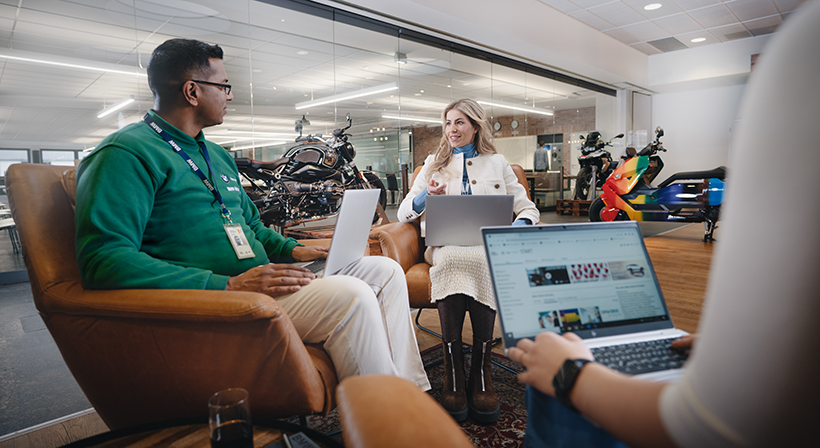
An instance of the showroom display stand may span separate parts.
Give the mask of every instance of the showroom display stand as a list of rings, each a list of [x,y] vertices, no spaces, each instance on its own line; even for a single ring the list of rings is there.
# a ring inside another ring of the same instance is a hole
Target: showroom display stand
[[[556,204],[556,213],[559,215],[570,214],[573,216],[583,216],[588,215],[590,205],[593,201],[581,200],[558,200]]]

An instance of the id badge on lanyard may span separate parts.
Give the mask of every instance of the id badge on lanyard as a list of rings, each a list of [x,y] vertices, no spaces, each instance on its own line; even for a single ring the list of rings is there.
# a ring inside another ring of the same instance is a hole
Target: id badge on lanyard
[[[170,136],[170,135],[152,120],[147,113],[143,119],[149,126],[152,129],[171,146],[174,151],[182,157],[191,169],[214,195],[220,205],[223,218],[226,222],[223,225],[226,235],[236,254],[238,259],[254,258],[255,254],[241,226],[233,223],[230,217],[230,212],[225,205],[218,190],[191,158]],[[210,162],[210,158],[206,147],[203,142],[199,142],[207,165],[208,164],[209,172],[213,172]]]
[[[245,234],[240,225],[231,223],[225,223],[224,228],[227,236],[236,254],[239,259],[253,258],[255,254],[249,243]]]

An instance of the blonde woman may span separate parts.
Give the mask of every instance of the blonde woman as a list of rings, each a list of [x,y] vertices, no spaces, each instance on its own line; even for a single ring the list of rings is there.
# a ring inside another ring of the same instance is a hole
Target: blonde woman
[[[480,423],[492,423],[498,419],[500,411],[498,400],[492,385],[490,358],[496,307],[483,246],[446,246],[442,247],[429,247],[425,253],[425,259],[431,266],[431,300],[436,303],[442,328],[445,374],[441,404],[458,421],[466,420],[468,414]],[[425,230],[425,211],[426,195],[486,195],[497,194],[514,196],[515,225],[535,224],[539,219],[539,213],[504,157],[497,152],[491,141],[490,125],[483,108],[473,100],[462,99],[447,105],[442,116],[444,133],[436,153],[428,157],[399,208],[398,215],[400,221],[407,222],[419,219],[423,237]],[[469,380],[465,380],[465,375],[461,336],[465,315],[469,309],[474,337]]]

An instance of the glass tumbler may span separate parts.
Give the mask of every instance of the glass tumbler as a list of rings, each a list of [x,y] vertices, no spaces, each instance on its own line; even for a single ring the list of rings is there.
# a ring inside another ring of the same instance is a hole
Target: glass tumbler
[[[253,430],[250,411],[248,393],[245,389],[237,388],[232,388],[217,392],[208,400],[209,414],[210,441],[212,448],[253,448]]]

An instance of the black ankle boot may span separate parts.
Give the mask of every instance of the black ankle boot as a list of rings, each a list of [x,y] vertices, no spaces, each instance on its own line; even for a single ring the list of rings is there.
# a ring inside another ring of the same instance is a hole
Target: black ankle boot
[[[468,406],[466,390],[463,352],[461,339],[450,342],[442,342],[444,361],[444,386],[442,391],[441,404],[457,422],[461,422],[467,419],[468,413]]]
[[[474,337],[469,382],[469,392],[468,396],[470,416],[479,423],[488,424],[496,422],[500,415],[500,407],[497,395],[493,388],[491,372],[491,341],[482,341]]]

